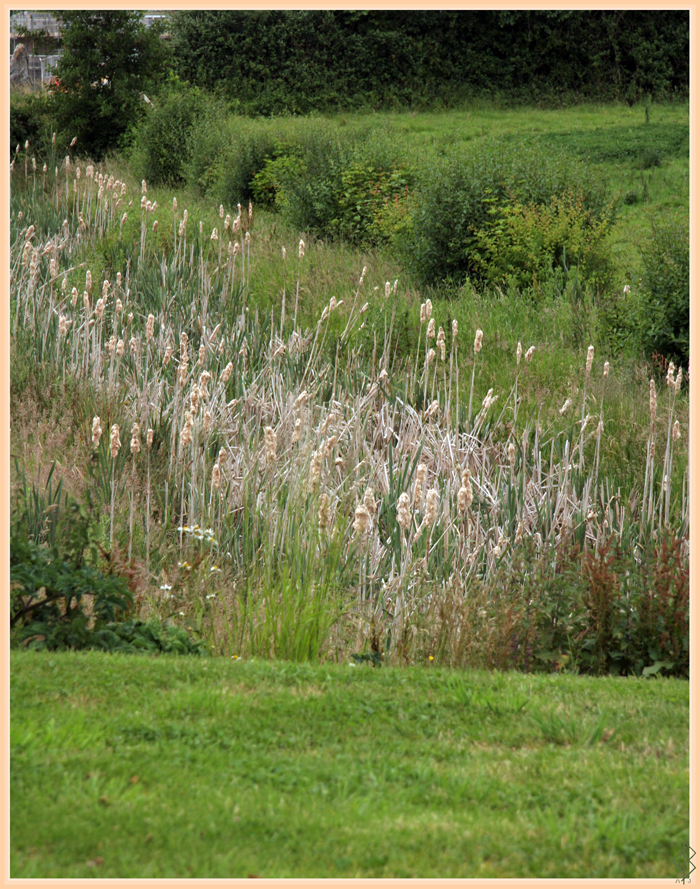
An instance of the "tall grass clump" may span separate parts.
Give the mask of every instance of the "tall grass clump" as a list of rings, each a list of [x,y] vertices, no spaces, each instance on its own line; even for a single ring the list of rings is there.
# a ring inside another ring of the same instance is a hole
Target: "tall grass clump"
[[[339,286],[326,305],[297,312],[315,247],[300,240],[298,252],[267,253],[252,206],[215,205],[201,221],[176,204],[158,209],[146,181],[135,183],[67,157],[59,172],[36,190],[31,171],[16,163],[12,173],[11,256],[11,342],[83,393],[83,416],[78,419],[83,492],[94,510],[97,541],[110,558],[127,562],[138,592],[134,603],[143,617],[157,616],[206,639],[209,649],[227,655],[339,660],[353,654],[400,664],[426,660],[532,670],[573,669],[594,673],[688,672],[688,428],[677,374],[654,402],[646,454],[634,455],[645,473],[624,477],[615,461],[609,402],[613,369],[585,345],[567,374],[565,400],[544,395],[532,379],[542,350],[521,335],[504,352],[484,320],[466,327],[429,300],[412,321],[397,281],[371,285],[366,268]],[[138,243],[123,268],[89,267],[104,240],[117,238],[130,223]],[[252,298],[262,262],[277,266],[283,286],[264,310]],[[489,361],[511,369],[504,386],[488,379]],[[556,164],[539,178],[541,195],[559,183]],[[511,173],[528,160],[511,157]]]

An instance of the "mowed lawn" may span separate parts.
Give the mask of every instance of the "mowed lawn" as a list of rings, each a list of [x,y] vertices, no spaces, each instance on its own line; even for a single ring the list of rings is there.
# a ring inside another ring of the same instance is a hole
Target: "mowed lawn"
[[[388,877],[681,877],[676,861],[689,842],[689,685],[686,681],[465,672],[425,667],[398,668],[119,655],[12,651],[11,660],[11,876],[80,878]]]

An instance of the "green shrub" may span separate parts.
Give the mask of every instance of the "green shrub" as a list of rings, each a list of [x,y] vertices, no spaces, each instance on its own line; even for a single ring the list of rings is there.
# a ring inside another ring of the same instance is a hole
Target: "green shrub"
[[[250,186],[253,200],[257,205],[278,211],[282,210],[287,200],[284,190],[283,183],[305,175],[306,171],[304,160],[300,157],[296,148],[288,144],[281,144],[274,149],[273,156],[267,158],[261,170],[253,176]]]
[[[687,219],[678,218],[666,221],[654,220],[652,224],[652,235],[642,252],[643,257],[637,306],[637,315],[635,324],[643,351],[650,359],[655,353],[688,367],[690,346],[689,227]]]
[[[50,97],[45,92],[33,93],[12,93],[10,100],[10,150],[13,155],[16,147],[20,146],[20,158],[23,158],[25,142],[29,141],[29,148],[30,156],[36,156],[38,162],[39,158],[47,158],[51,147],[52,127],[52,106]]]
[[[601,287],[610,283],[612,263],[607,241],[611,226],[612,207],[609,213],[585,207],[585,195],[569,191],[561,195],[553,195],[547,203],[525,205],[516,200],[511,203],[494,207],[489,225],[474,232],[476,269],[486,282],[499,284],[511,278],[521,288],[532,287],[536,292],[557,266],[566,269],[578,267],[580,284],[594,283]]]
[[[191,142],[190,135],[199,118],[205,114],[207,98],[201,90],[171,82],[169,89],[154,99],[146,115],[134,133],[132,159],[139,176],[154,184],[179,184],[184,181],[186,165],[189,159]]]
[[[579,216],[598,226],[603,219],[613,221],[604,181],[582,162],[534,145],[519,144],[506,140],[494,140],[476,148],[461,149],[450,154],[438,165],[420,172],[411,221],[399,245],[404,260],[414,274],[425,283],[436,284],[445,280],[463,281],[467,277],[482,281],[489,265],[488,258],[492,251],[486,242],[495,226],[504,224],[504,208],[549,206],[556,197],[562,199],[565,194],[576,195]]]

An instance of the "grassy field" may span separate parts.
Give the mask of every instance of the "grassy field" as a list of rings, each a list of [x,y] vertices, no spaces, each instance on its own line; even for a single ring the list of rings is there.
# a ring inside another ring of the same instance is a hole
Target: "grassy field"
[[[647,681],[418,668],[400,669],[232,660],[15,651],[11,657],[11,878],[286,878],[459,878],[669,878],[680,877],[675,860],[688,843],[689,685],[682,680]]]

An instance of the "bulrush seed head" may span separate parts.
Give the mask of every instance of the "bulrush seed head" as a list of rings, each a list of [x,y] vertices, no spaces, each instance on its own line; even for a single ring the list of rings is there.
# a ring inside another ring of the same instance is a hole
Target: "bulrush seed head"
[[[362,503],[356,507],[355,514],[355,519],[353,524],[353,528],[357,537],[362,541],[365,540],[369,532],[371,524],[371,516],[366,506]]]
[[[535,346],[531,346],[527,351],[525,355],[525,359],[526,363],[530,363],[534,354],[535,350]]]
[[[516,364],[519,365],[521,360],[522,352],[522,345],[520,341],[518,341],[516,349]]]
[[[682,368],[679,367],[674,386],[677,394],[680,390],[682,381]]]
[[[313,492],[318,486],[320,479],[321,467],[324,454],[324,450],[322,446],[319,449],[313,452],[311,460],[309,476],[309,483],[310,491]]]
[[[140,431],[138,423],[134,423],[132,429],[132,435],[131,439],[130,448],[132,455],[136,456],[140,452],[141,448],[140,441]]]
[[[435,338],[435,319],[431,318],[428,324],[427,335],[427,339],[431,339]]]
[[[329,498],[326,492],[322,493],[319,501],[318,518],[318,523],[319,531],[323,534],[327,533],[330,522]]]
[[[456,340],[458,336],[458,322],[455,318],[452,322],[452,334],[453,340]]]
[[[110,357],[115,352],[116,346],[116,337],[113,335],[111,335],[108,341],[107,346],[107,350]]]
[[[590,373],[593,361],[594,355],[594,346],[590,344],[587,351],[586,368],[586,374]]]
[[[110,436],[110,450],[111,458],[114,460],[117,456],[121,447],[120,434],[119,425],[115,424],[111,427]]]
[[[397,521],[400,527],[404,530],[406,530],[410,527],[411,521],[410,502],[408,493],[404,492],[398,497],[397,512]]]
[[[303,240],[300,240],[299,245],[299,259],[303,258],[305,254],[305,245]]]
[[[604,378],[608,378],[607,377],[609,373],[610,366],[608,361],[607,360],[604,364],[603,373]]]
[[[224,369],[221,376],[221,383],[226,384],[230,378],[233,370],[233,366],[232,362],[229,362]]]
[[[427,473],[427,466],[421,462],[416,469],[416,478],[414,488],[413,504],[414,508],[419,508],[422,501],[423,491],[425,484]]]
[[[567,411],[571,405],[571,400],[567,398],[564,403],[562,407],[559,410],[559,414],[563,416]]]
[[[426,308],[426,320],[429,322],[431,318],[432,312],[432,303],[430,299],[427,299],[425,304]]]
[[[266,461],[269,466],[276,461],[277,455],[277,440],[276,433],[273,427],[267,425],[264,430]]]
[[[388,299],[391,293],[391,285],[389,281],[386,281],[385,286],[385,299]]]
[[[650,413],[651,423],[653,427],[656,418],[657,406],[657,400],[655,383],[652,378],[650,381]]]
[[[212,468],[211,485],[214,490],[219,490],[220,486],[221,478],[221,473],[219,464],[215,463]]]
[[[377,512],[377,505],[374,499],[373,492],[372,488],[368,488],[364,495],[363,499],[363,503],[367,509],[371,517],[374,518]]]
[[[154,325],[155,319],[153,314],[149,314],[148,316],[146,330],[146,335],[147,341],[153,340],[154,330]]]
[[[429,366],[435,358],[436,353],[434,348],[432,348],[428,351],[426,359],[426,364]]]
[[[208,408],[205,412],[203,422],[203,426],[205,433],[208,433],[211,429],[213,425],[213,417],[211,412]]]
[[[681,433],[680,432],[680,427],[679,422],[680,421],[676,420],[673,425],[672,432],[672,437],[675,442],[680,438]]]
[[[86,289],[89,295],[90,291],[91,293],[92,285],[92,276],[90,270],[87,270],[86,275]]]
[[[428,492],[426,498],[426,507],[422,526],[431,526],[436,522],[439,505],[439,493],[436,488],[431,488]]]
[[[474,347],[474,354],[478,354],[481,350],[482,346],[483,335],[483,331],[481,329],[477,329],[475,336]]]
[[[667,371],[666,380],[668,388],[674,386],[674,376],[675,366],[673,362],[670,362]]]
[[[124,353],[124,340],[122,339],[117,340],[116,351],[118,357],[122,357]]]
[[[181,439],[181,445],[183,449],[190,445],[193,439],[192,427],[193,421],[193,416],[191,412],[187,411],[185,416],[186,416],[185,424],[181,432],[180,441]]]
[[[163,361],[163,366],[165,367],[169,365],[172,355],[173,349],[171,344],[168,344],[165,349]]]
[[[152,428],[148,428],[147,433],[147,446],[149,450],[151,449],[153,442],[154,435],[154,431]]]
[[[202,366],[204,362],[206,354],[206,348],[203,342],[199,347],[198,360],[198,366]]]
[[[425,303],[421,303],[420,314],[420,323],[421,325],[425,323],[426,319],[426,308]]]
[[[511,441],[508,446],[508,458],[510,466],[513,468],[515,464],[515,444]]]
[[[101,421],[99,416],[95,416],[93,419],[92,430],[92,442],[94,447],[97,448],[99,444],[102,433]]]

